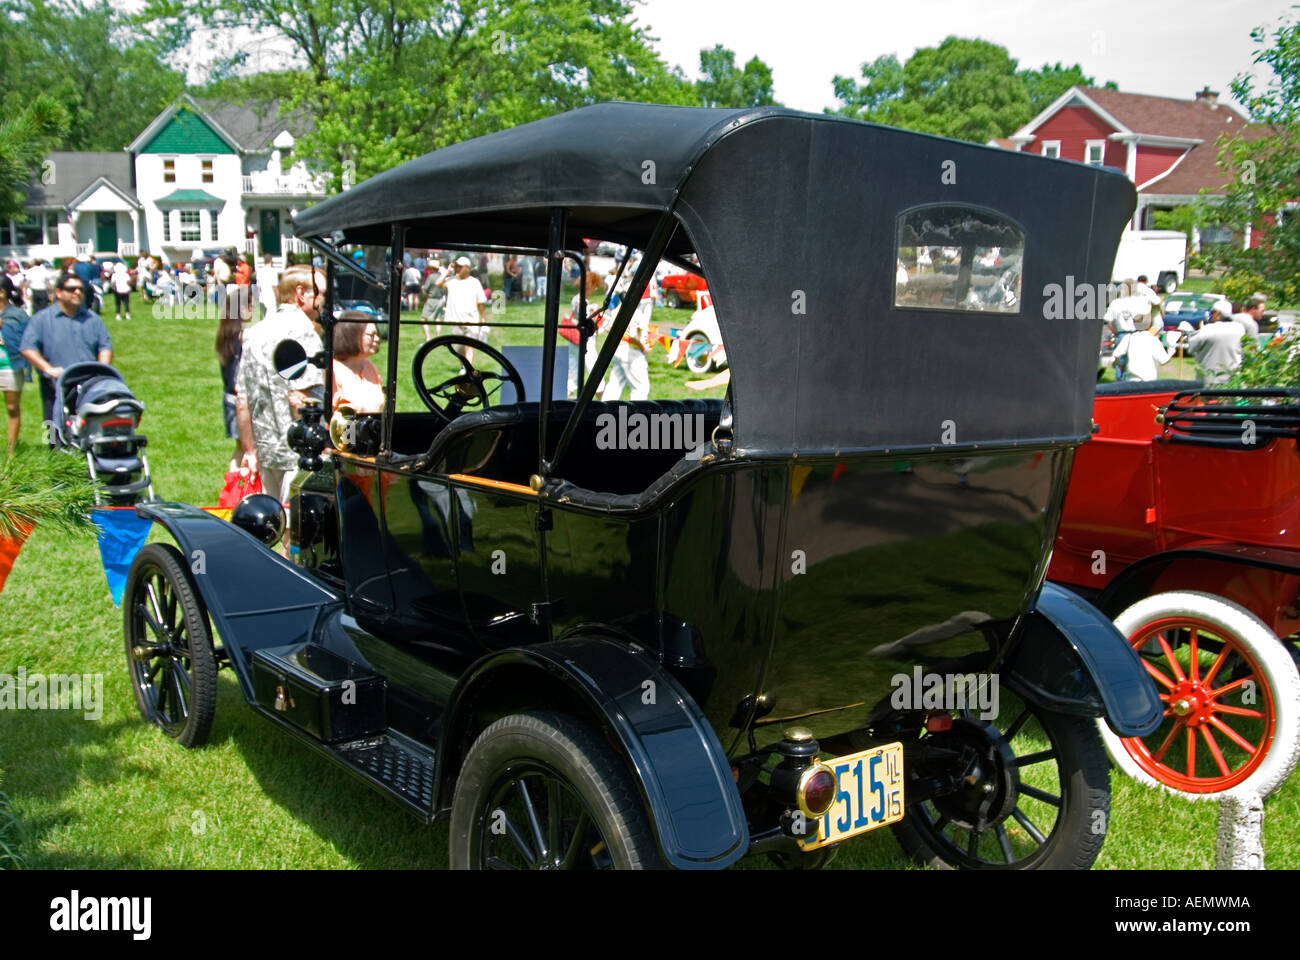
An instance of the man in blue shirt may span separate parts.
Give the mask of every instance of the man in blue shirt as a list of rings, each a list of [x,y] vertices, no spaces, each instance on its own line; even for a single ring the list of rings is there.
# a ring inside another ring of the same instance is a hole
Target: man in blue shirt
[[[76,274],[66,270],[60,277],[56,289],[56,304],[35,313],[23,334],[21,345],[22,354],[42,376],[40,383],[45,421],[54,422],[55,381],[65,367],[74,363],[98,361],[109,365],[112,361],[112,343],[106,326],[98,315],[85,308],[88,285]]]

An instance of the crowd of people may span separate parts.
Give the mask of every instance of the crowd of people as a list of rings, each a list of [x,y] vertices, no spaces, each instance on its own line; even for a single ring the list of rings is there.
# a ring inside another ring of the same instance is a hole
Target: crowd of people
[[[1161,297],[1147,284],[1147,276],[1121,283],[1120,296],[1110,303],[1105,314],[1106,331],[1115,339],[1112,354],[1119,379],[1138,381],[1153,381],[1161,377],[1161,367],[1171,361],[1181,346],[1190,351],[1202,371],[1206,384],[1215,385],[1225,383],[1242,364],[1244,340],[1257,338],[1268,298],[1257,292],[1248,299],[1243,310],[1234,313],[1231,301],[1222,298],[1212,304],[1209,317],[1198,329],[1185,320],[1170,330],[1165,327]]]

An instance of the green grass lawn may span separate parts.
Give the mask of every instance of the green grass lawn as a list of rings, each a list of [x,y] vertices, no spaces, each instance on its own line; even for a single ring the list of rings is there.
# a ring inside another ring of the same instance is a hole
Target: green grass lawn
[[[140,720],[127,681],[121,614],[108,595],[95,542],[37,529],[24,548],[0,598],[0,673],[41,671],[102,676],[103,712],[98,720],[70,710],[0,711],[0,787],[20,819],[18,851],[32,868],[444,868],[447,861],[447,825],[425,826],[322,757],[262,721],[246,707],[231,673],[221,671],[216,719],[208,746],[185,751]],[[109,322],[121,371],[148,407],[143,424],[157,491],[164,498],[199,504],[214,504],[233,445],[223,434],[220,379],[213,349],[216,320],[153,319],[138,307],[132,322]],[[1098,866],[1108,868],[1212,868],[1216,817],[1213,805],[1187,803],[1112,775],[1114,794],[1109,833]],[[1295,778],[1266,804],[1265,839],[1269,867],[1300,867],[1300,784]],[[886,829],[847,843],[834,866],[900,869],[910,866]],[[701,395],[686,388],[686,368],[669,369],[659,348],[651,359],[652,396],[721,396],[722,388]],[[40,443],[40,393],[34,386],[23,393],[23,442]],[[539,343],[539,331],[497,329],[491,338],[495,345]],[[507,320],[540,318],[541,305],[509,306]],[[655,322],[683,325],[690,312],[656,310]],[[398,396],[402,409],[415,409],[408,386]],[[15,831],[11,824],[2,834],[11,846]]]

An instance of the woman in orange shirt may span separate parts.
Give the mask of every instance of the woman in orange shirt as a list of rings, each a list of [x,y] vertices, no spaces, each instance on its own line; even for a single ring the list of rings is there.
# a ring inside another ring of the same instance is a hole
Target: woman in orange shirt
[[[356,414],[380,414],[384,405],[383,382],[378,370],[368,357],[376,351],[379,339],[377,327],[369,315],[360,311],[343,311],[336,315],[337,324],[333,336],[334,358],[333,366],[334,388],[332,411],[346,405]]]

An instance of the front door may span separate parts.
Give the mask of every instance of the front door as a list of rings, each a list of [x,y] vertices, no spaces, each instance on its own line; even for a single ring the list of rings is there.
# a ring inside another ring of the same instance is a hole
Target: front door
[[[96,252],[117,252],[117,235],[116,212],[97,212],[95,216],[96,232]]]
[[[280,215],[278,209],[261,209],[259,216],[259,232],[262,253],[277,257],[281,255]]]

